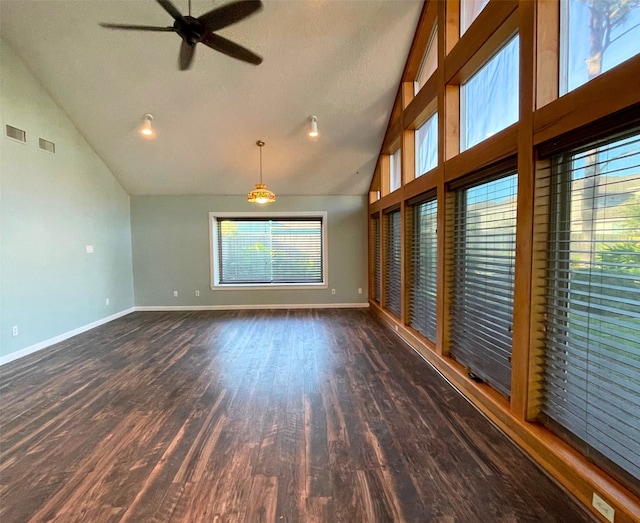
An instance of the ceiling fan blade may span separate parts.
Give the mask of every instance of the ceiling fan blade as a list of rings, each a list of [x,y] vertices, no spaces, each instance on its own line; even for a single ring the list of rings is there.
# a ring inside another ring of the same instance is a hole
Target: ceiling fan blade
[[[207,31],[213,32],[235,23],[247,17],[257,11],[261,9],[263,5],[261,0],[238,0],[212,10],[198,17],[198,20],[203,23]]]
[[[183,41],[182,41],[180,49],[179,58],[179,70],[186,70],[190,68],[194,56],[195,50],[195,46],[190,45]]]
[[[146,31],[169,32],[174,32],[174,27],[162,27],[139,25],[121,24],[101,23],[99,25],[106,28],[116,29],[135,30]]]
[[[179,10],[174,6],[170,0],[157,0],[157,1],[175,20],[179,19],[183,18],[183,17]]]
[[[263,61],[262,57],[243,47],[225,38],[213,33],[207,33],[202,37],[201,42],[211,48],[229,56],[258,66]]]

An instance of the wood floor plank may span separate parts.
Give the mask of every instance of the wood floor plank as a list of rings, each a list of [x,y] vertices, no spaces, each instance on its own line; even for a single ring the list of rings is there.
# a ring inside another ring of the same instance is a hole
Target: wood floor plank
[[[439,522],[587,522],[593,520],[445,381],[367,310],[308,310],[153,312],[131,314],[0,368],[0,519],[1,523],[52,522],[318,523]]]

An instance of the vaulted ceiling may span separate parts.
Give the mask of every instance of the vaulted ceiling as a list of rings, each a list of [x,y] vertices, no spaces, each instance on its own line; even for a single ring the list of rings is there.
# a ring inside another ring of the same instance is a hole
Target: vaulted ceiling
[[[170,26],[174,20],[153,0],[120,1],[116,0],[1,0],[0,5],[1,34],[64,111],[130,194],[242,194],[250,190],[259,179],[259,151],[255,140],[264,139],[263,159],[265,183],[279,195],[366,194],[423,2],[414,0],[265,0],[262,11],[218,32],[264,57],[259,67],[235,60],[199,44],[191,70],[178,71],[179,36],[174,33],[119,31],[99,27],[100,22]],[[145,112],[153,115],[157,138],[149,142],[136,134]],[[197,16],[226,3],[222,0],[192,0],[192,15]],[[317,114],[320,136],[314,139],[307,137],[308,116]],[[187,0],[174,0],[175,7],[187,15]]]

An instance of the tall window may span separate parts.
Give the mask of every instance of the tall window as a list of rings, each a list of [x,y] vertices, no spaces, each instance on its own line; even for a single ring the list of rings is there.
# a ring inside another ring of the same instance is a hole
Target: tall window
[[[298,285],[325,285],[324,243],[325,239],[324,224],[326,220],[326,214],[311,216],[272,215],[262,216],[257,213],[249,216],[217,215],[212,213],[212,276],[214,286],[259,286]]]
[[[640,2],[633,0],[561,0],[561,94],[567,93],[640,52]]]
[[[374,282],[373,286],[374,292],[374,298],[379,304],[381,301],[381,249],[380,226],[380,221],[379,214],[374,214],[371,219],[371,235],[373,251],[373,270]]]
[[[640,133],[626,138],[588,146],[556,157],[549,182],[552,198],[550,217],[550,250],[548,255],[547,308],[544,413],[588,446],[587,454],[603,457],[605,467],[610,462],[637,486],[640,479],[640,279]]]
[[[426,51],[419,69],[417,77],[414,83],[414,94],[417,94],[437,69],[438,61],[438,49],[437,36],[438,28],[436,24],[432,30],[428,43]]]
[[[410,300],[409,306],[410,326],[423,335],[432,342],[436,342],[436,300],[437,278],[437,202],[435,195],[412,206],[412,219],[410,223],[411,258],[410,259],[411,273],[409,286]]]
[[[385,307],[394,314],[399,317],[401,313],[401,214],[399,209],[385,215],[386,243],[386,247],[385,266],[386,270],[385,277]]]
[[[515,36],[476,73],[465,83],[461,87],[461,150],[465,150],[479,143],[512,124],[518,120],[519,110],[519,37]]]
[[[390,163],[390,191],[392,192],[400,188],[401,184],[401,151],[399,147],[393,154],[391,154],[389,159]]]
[[[473,186],[456,191],[455,246],[454,284],[451,314],[451,356],[468,368],[474,374],[505,394],[510,395],[514,275],[517,178],[516,173]]]
[[[415,170],[416,177],[417,177],[436,167],[438,162],[438,117],[436,112],[419,128],[415,131],[415,152],[416,150],[415,159],[416,163]]]

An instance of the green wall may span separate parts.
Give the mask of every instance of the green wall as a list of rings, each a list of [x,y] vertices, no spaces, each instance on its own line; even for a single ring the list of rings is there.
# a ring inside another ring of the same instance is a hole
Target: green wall
[[[134,305],[133,290],[129,197],[63,112],[49,96],[6,43],[2,41],[0,47],[1,84],[0,103],[2,125],[0,146],[0,357],[38,344],[129,309]],[[27,131],[26,145],[3,137],[6,123]],[[39,136],[57,144],[55,155],[41,151],[38,146]],[[93,245],[95,254],[86,254],[85,245]],[[12,336],[13,325],[18,325],[19,336]]]
[[[0,153],[0,363],[131,310],[134,305],[142,307],[208,307],[278,305],[348,306],[367,303],[367,196],[283,196],[266,208],[247,203],[246,196],[129,196],[65,114],[5,42],[0,40],[0,116],[1,122]],[[328,285],[326,289],[212,290],[210,285],[209,216],[209,212],[267,212],[326,211],[327,215]],[[27,131],[26,145],[3,137],[6,123]],[[41,151],[37,145],[40,137],[56,143],[56,154]],[[18,326],[19,336],[12,336],[12,326]],[[85,253],[88,245],[93,246],[93,254]]]
[[[134,278],[136,305],[145,307],[152,306],[176,307],[197,306],[212,306],[336,304],[367,303],[367,196],[282,196],[266,207],[248,203],[245,196],[131,196],[131,206]],[[327,211],[328,288],[307,290],[211,290],[210,269],[209,212],[258,212]],[[178,298],[173,297],[173,290],[178,290]],[[200,297],[195,296],[195,290],[200,290]],[[335,295],[330,294],[333,287],[336,291]],[[362,288],[362,294],[358,294],[358,288]]]

